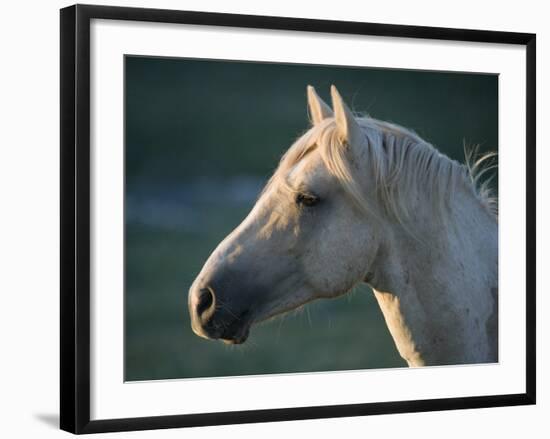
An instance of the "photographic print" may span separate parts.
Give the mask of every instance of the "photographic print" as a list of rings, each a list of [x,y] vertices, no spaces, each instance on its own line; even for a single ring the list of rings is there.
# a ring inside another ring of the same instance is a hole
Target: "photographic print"
[[[159,57],[124,56],[125,111],[124,332],[124,380],[135,381],[498,363],[498,75],[494,74]]]

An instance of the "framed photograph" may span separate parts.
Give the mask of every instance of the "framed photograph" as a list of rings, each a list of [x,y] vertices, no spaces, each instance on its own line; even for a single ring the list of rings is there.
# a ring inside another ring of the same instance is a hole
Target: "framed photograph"
[[[85,433],[535,404],[535,34],[165,10],[76,5],[61,11],[61,428],[74,433]]]

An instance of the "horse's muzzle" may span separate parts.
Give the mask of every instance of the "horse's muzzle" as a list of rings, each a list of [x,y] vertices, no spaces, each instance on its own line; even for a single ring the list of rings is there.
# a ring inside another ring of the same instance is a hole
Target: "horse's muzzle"
[[[227,304],[223,304],[218,300],[212,288],[208,286],[200,288],[191,288],[189,295],[189,303],[188,303],[192,329],[199,336],[208,339],[220,339],[228,344],[239,344],[244,343],[248,337],[250,328],[250,323],[248,317],[248,311],[240,312],[236,312],[230,309]]]

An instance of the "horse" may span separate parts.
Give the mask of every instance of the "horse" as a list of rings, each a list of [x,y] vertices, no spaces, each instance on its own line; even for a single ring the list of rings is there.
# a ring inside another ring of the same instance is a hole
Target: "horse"
[[[497,202],[487,182],[480,184],[482,174],[488,170],[488,155],[473,158],[467,153],[466,165],[452,160],[412,131],[395,124],[352,113],[333,84],[331,88],[332,108],[319,97],[312,86],[306,87],[311,126],[287,151],[248,215],[215,249],[190,287],[188,303],[192,330],[200,337],[221,340],[228,344],[241,344],[247,339],[252,325],[297,308],[315,299],[339,297],[363,282],[371,287],[399,353],[410,367],[498,362],[498,221]]]

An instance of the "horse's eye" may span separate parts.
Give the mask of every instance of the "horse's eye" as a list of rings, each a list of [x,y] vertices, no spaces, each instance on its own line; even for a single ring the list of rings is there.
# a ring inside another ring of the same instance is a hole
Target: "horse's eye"
[[[301,205],[309,207],[314,206],[319,203],[320,199],[320,198],[312,194],[302,193],[298,193],[296,196],[296,204]]]

